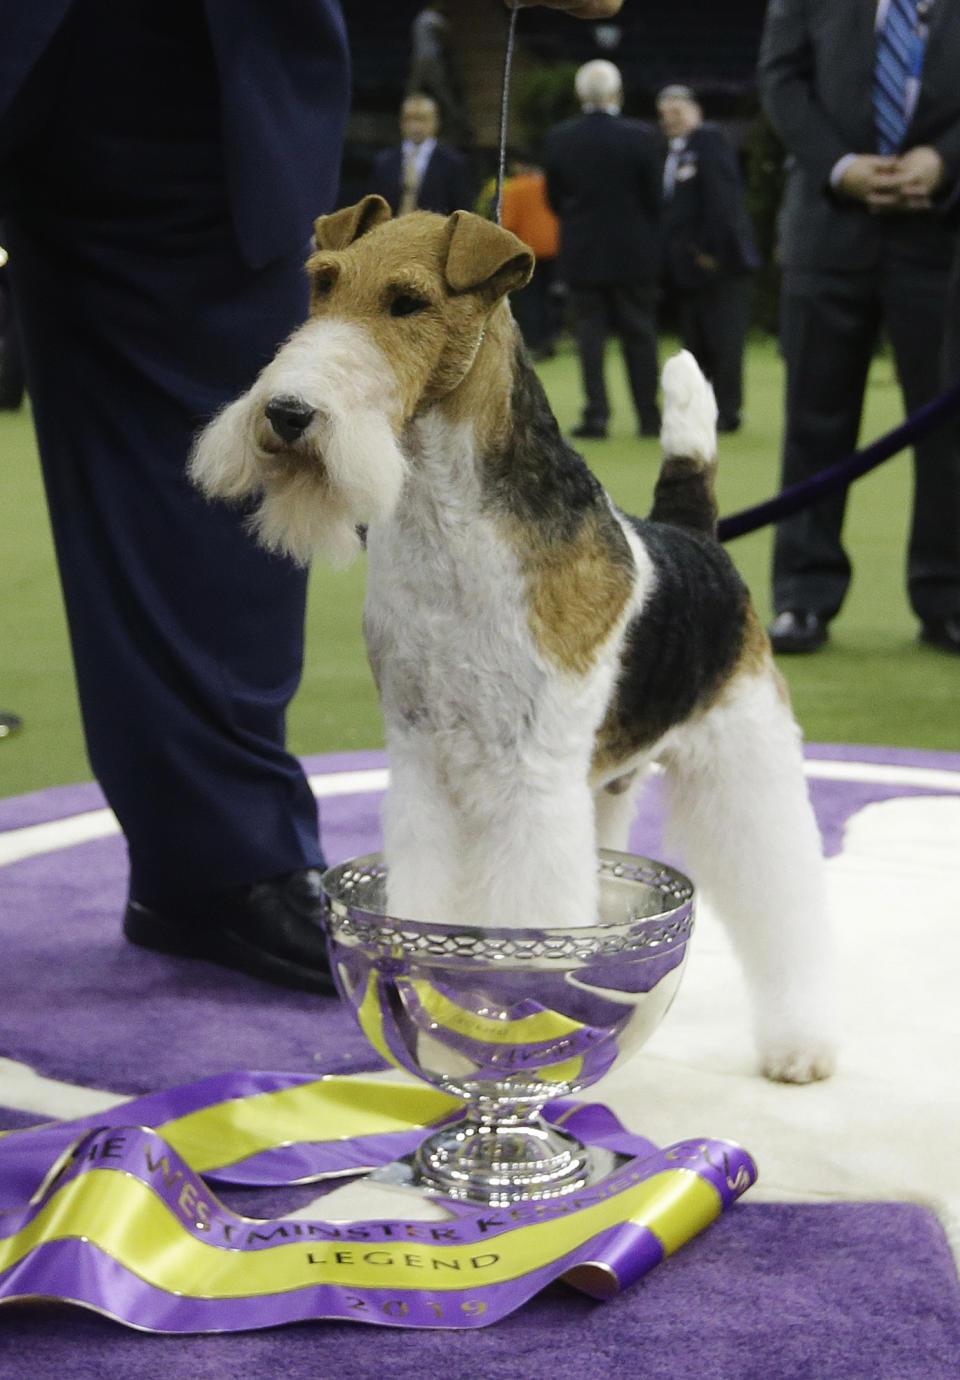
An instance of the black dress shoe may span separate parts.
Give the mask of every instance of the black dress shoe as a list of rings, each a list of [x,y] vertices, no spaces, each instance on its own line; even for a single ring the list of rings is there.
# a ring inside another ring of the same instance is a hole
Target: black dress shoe
[[[576,439],[607,439],[607,429],[605,425],[584,422],[571,430],[570,435]]]
[[[774,652],[792,654],[801,654],[814,652],[828,640],[827,620],[819,614],[810,611],[788,610],[778,614],[769,628],[769,635]]]
[[[329,995],[335,994],[322,922],[321,871],[311,868],[214,895],[205,900],[193,899],[176,907],[154,908],[130,898],[124,915],[124,935],[135,944],[164,953],[204,959],[277,985]]]
[[[939,620],[925,620],[921,627],[920,640],[941,650],[960,655],[960,616]]]

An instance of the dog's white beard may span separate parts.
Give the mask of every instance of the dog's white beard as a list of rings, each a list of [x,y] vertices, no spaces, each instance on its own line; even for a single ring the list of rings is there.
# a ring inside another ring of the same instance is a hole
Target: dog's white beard
[[[262,479],[248,430],[253,389],[222,409],[197,437],[188,464],[188,475],[207,497],[234,500],[248,496],[262,487]]]
[[[251,522],[261,544],[306,564],[314,554],[321,554],[334,566],[345,566],[361,549],[356,526],[389,517],[397,504],[405,471],[405,461],[386,419],[380,413],[353,413],[332,423],[329,440],[323,444],[323,469],[300,469],[278,479],[268,478],[263,485],[263,499]]]
[[[356,527],[386,518],[395,510],[407,467],[389,421],[394,399],[393,375],[387,362],[361,329],[346,322],[309,322],[290,339],[248,393],[226,407],[201,434],[190,460],[190,476],[207,496],[235,500],[255,493],[263,495],[250,523],[260,543],[305,565],[317,553],[338,567],[347,564],[361,549]],[[284,394],[300,397],[316,411],[295,463],[284,464],[260,451],[255,438],[268,400]]]

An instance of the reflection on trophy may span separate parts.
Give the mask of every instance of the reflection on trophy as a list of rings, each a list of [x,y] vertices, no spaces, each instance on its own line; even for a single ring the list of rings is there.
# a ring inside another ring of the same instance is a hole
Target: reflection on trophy
[[[662,863],[601,849],[599,914],[594,926],[579,928],[490,929],[409,921],[386,913],[387,867],[378,853],[351,860],[325,873],[331,965],[339,990],[371,1044],[385,1060],[467,1103],[463,1115],[427,1138],[407,1166],[409,1182],[445,1196],[501,1206],[521,1200],[552,1198],[597,1183],[616,1167],[613,1154],[585,1146],[541,1117],[544,1104],[594,1084],[620,1059],[642,1046],[666,1013],[678,988],[693,924],[693,887],[686,877]]]

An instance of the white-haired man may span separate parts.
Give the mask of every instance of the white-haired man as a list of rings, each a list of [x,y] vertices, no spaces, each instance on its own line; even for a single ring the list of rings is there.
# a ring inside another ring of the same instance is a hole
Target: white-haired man
[[[605,438],[610,410],[604,378],[604,350],[611,333],[620,339],[641,435],[658,435],[656,300],[661,261],[660,203],[661,199],[660,155],[654,130],[641,122],[621,117],[622,85],[619,69],[605,60],[594,60],[579,68],[574,83],[583,114],[550,130],[546,140],[545,163],[549,199],[561,222],[560,278],[570,287],[585,396],[583,422],[572,432],[576,437]]]

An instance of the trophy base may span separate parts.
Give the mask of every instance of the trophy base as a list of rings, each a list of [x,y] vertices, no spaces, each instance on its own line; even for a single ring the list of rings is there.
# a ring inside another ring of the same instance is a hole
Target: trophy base
[[[585,1148],[578,1140],[537,1118],[519,1125],[477,1121],[468,1117],[429,1136],[408,1161],[410,1186],[454,1200],[482,1203],[491,1207],[502,1207],[517,1202],[555,1198],[585,1188],[612,1172],[611,1155]]]

